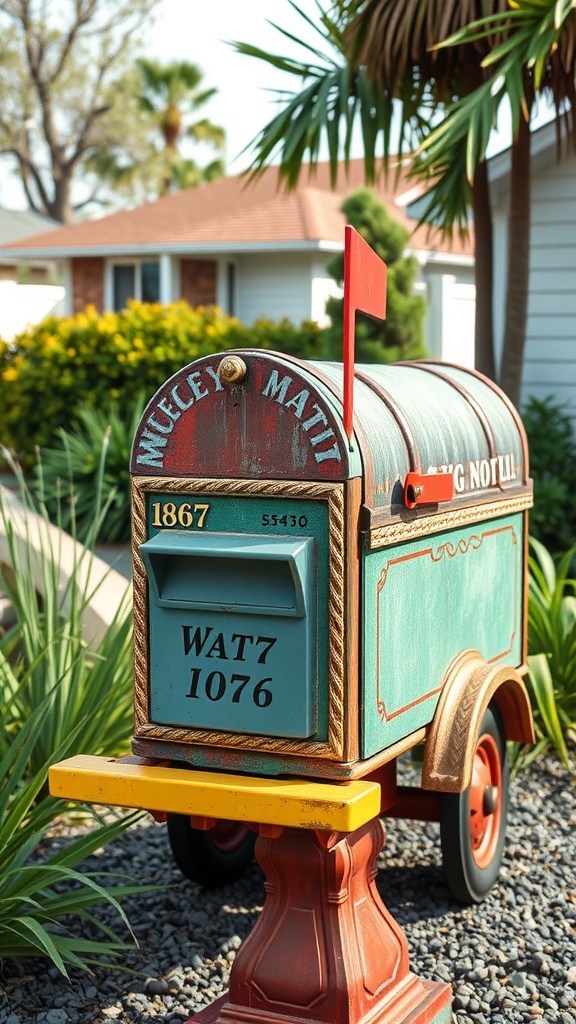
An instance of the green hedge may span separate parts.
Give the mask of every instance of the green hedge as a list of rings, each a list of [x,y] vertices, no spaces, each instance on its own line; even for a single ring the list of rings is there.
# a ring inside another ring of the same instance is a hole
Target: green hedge
[[[69,428],[76,424],[80,409],[105,407],[114,398],[128,409],[142,393],[148,398],[176,371],[199,357],[237,347],[256,347],[280,351],[308,358],[319,357],[322,347],[322,332],[316,323],[304,322],[299,329],[286,320],[279,323],[262,320],[249,327],[211,307],[192,309],[185,301],[165,306],[133,302],[121,313],[98,314],[92,307],[71,318],[49,318],[38,326],[20,335],[10,344],[0,341],[0,442],[13,451],[26,467],[32,464],[36,447],[53,445],[59,427]]]

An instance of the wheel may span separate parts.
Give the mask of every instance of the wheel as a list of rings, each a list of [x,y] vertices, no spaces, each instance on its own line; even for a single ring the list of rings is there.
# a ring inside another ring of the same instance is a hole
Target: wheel
[[[449,889],[456,900],[466,904],[482,902],[497,880],[504,848],[509,790],[509,775],[506,751],[505,731],[497,708],[491,706],[487,710],[482,721],[473,760],[471,785],[463,793],[442,794],[440,813],[440,828],[443,865]]]
[[[221,820],[210,830],[204,831],[192,827],[189,816],[172,814],[168,818],[167,824],[170,846],[176,864],[185,877],[206,887],[214,888],[233,880],[241,874],[252,861],[256,835],[241,822]]]

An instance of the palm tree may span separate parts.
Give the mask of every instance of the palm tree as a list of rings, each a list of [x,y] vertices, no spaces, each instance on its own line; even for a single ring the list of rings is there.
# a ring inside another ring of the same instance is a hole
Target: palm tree
[[[150,117],[163,138],[165,171],[160,194],[168,193],[178,177],[182,178],[185,168],[181,166],[180,144],[185,137],[192,138],[194,142],[207,144],[219,152],[223,151],[225,138],[224,130],[205,118],[190,121],[216,93],[216,88],[201,89],[202,73],[198,66],[186,61],[174,61],[164,65],[150,59],[139,59],[138,64],[142,82],[142,90],[138,98],[139,108]],[[215,167],[214,162],[209,165],[206,180],[212,180],[216,173],[223,173],[223,166],[219,161]],[[195,165],[195,182],[203,180],[202,169]]]
[[[378,89],[400,99],[407,88],[412,92],[426,92],[435,112],[445,111],[456,97],[468,95],[481,85],[485,77],[482,63],[489,52],[489,45],[485,39],[461,42],[449,48],[437,48],[437,44],[484,14],[487,6],[484,0],[413,0],[400,4],[390,0],[355,1],[349,9],[352,16],[349,32],[354,58],[365,66],[370,79]],[[485,162],[477,162],[467,189],[448,190],[440,224],[450,234],[456,222],[463,228],[471,206],[475,233],[475,282],[476,286],[475,331],[476,367],[492,379],[496,379],[493,318],[493,228],[487,169]],[[491,0],[489,6],[492,13],[508,11],[507,0]],[[448,176],[454,173],[454,166],[445,168]]]
[[[528,294],[530,238],[530,118],[536,96],[543,95],[555,113],[559,143],[562,125],[576,140],[576,14],[572,0],[510,0],[511,11],[493,13],[461,29],[446,39],[443,45],[447,47],[482,41],[489,44],[489,51],[483,62],[485,81],[451,107],[444,124],[432,131],[424,145],[425,155],[420,167],[421,173],[436,175],[435,190],[428,212],[442,218],[446,204],[454,203],[453,188],[455,176],[461,182],[472,177],[478,167],[484,165],[490,131],[503,98],[509,100],[513,124],[513,143],[511,149],[511,190],[508,239],[508,268],[504,335],[500,384],[515,404],[519,404],[525,341]]]
[[[336,50],[338,58],[327,58],[312,47],[307,47],[314,59],[299,63],[239,43],[237,48],[303,78],[303,90],[285,102],[285,108],[260,133],[252,166],[253,174],[264,168],[280,147],[281,157],[279,172],[289,186],[296,181],[307,152],[313,165],[317,158],[322,130],[326,133],[331,161],[335,167],[340,156],[349,157],[353,121],[357,117],[361,125],[367,181],[374,180],[376,143],[383,138],[384,164],[389,164],[394,111],[398,119],[397,148],[415,139],[424,148],[424,158],[414,160],[413,172],[431,189],[427,212],[448,232],[465,226],[470,206],[474,215],[476,242],[476,348],[478,368],[495,379],[492,315],[492,223],[485,153],[499,105],[511,89],[523,116],[516,116],[512,154],[512,194],[506,326],[501,382],[515,403],[519,398],[527,303],[530,187],[529,158],[529,121],[535,89],[543,85],[527,72],[523,52],[514,44],[518,14],[532,14],[531,28],[555,7],[570,7],[571,0],[518,0],[517,8],[511,11],[506,0],[335,0],[330,17],[320,6],[320,33]],[[555,102],[575,51],[566,46],[562,62],[554,56]],[[516,69],[507,71],[502,89],[501,64],[506,59]],[[468,29],[468,24],[489,11],[489,16]],[[446,37],[451,45],[437,48]],[[500,62],[493,63],[494,53],[500,53]]]
[[[485,11],[483,0],[353,0],[337,0],[330,15],[319,4],[320,26],[303,16],[337,52],[333,60],[307,46],[315,62],[286,61],[244,44],[237,44],[241,52],[256,56],[301,77],[307,84],[260,133],[252,167],[257,173],[281,147],[280,174],[289,186],[295,183],[307,151],[312,164],[317,157],[322,129],[326,131],[332,161],[335,167],[340,156],[348,159],[354,118],[360,122],[364,151],[366,181],[373,182],[378,168],[375,158],[377,144],[383,144],[384,166],[389,166],[391,149],[414,148],[427,136],[431,122],[449,105],[454,96],[473,90],[483,79],[482,60],[490,50],[487,43],[462,44],[449,50],[431,49],[450,32],[454,32]],[[494,379],[495,375],[492,312],[492,223],[486,166],[479,165],[471,188],[455,193],[459,202],[445,212],[441,225],[449,234],[455,225],[465,230],[472,205],[476,230],[476,357],[478,368]],[[492,0],[492,9],[507,10],[507,0]],[[338,133],[338,118],[346,121],[342,141]]]

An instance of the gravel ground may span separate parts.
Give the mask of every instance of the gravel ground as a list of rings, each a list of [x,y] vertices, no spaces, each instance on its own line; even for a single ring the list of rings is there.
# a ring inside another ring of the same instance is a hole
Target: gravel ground
[[[454,994],[453,1006],[458,1024],[513,1024],[540,1019],[551,1024],[576,1024],[576,785],[560,765],[550,759],[513,782],[506,857],[498,884],[483,905],[466,909],[450,900],[441,869],[438,826],[391,820],[377,884],[386,905],[406,931],[413,971],[424,978],[452,983]],[[130,874],[139,883],[169,885],[161,891],[124,902],[140,947],[126,956],[125,964],[133,973],[97,969],[94,978],[74,970],[69,982],[43,960],[0,963],[0,1024],[99,1024],[116,1020],[121,1024],[151,1024],[152,1020],[182,1022],[227,990],[231,965],[237,949],[253,927],[264,898],[262,878],[256,864],[241,880],[211,893],[183,879],[172,863],[165,828],[147,821],[134,827],[86,865]]]

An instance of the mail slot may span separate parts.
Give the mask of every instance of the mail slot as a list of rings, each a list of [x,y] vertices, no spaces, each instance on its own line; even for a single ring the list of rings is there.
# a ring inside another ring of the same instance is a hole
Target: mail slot
[[[314,659],[316,644],[316,588],[315,541],[312,537],[295,538],[161,529],[139,547],[149,582],[149,640],[150,644],[149,705],[151,722],[169,726],[185,726],[269,736],[308,737],[316,731],[316,677]],[[187,503],[176,504],[180,511]]]
[[[426,741],[429,758],[423,784],[430,788],[459,789],[470,772],[470,755],[445,742],[448,729],[472,735],[488,702],[498,706],[509,738],[530,738],[530,712],[522,679],[526,658],[525,598],[527,511],[533,501],[525,435],[518,413],[497,386],[472,370],[431,361],[355,367],[353,428],[345,430],[343,364],[307,361],[259,349],[203,357],[182,369],[159,389],[142,416],[132,452],[135,622],[135,754],[219,770],[340,779],[362,778],[413,745]]]

